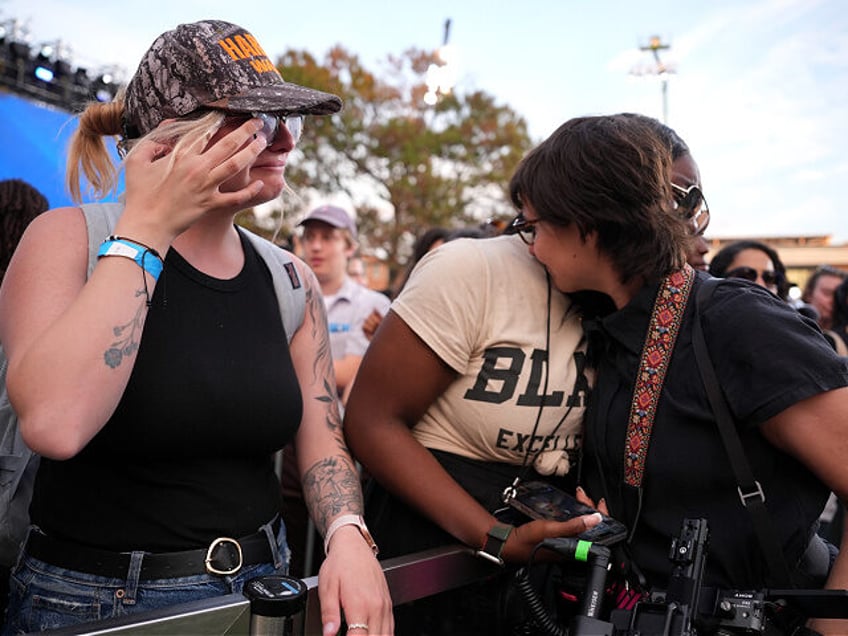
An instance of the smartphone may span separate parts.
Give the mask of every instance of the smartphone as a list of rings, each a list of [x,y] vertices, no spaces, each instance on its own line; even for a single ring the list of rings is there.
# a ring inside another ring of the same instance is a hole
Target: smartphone
[[[552,485],[541,481],[519,482],[516,496],[510,500],[509,505],[532,519],[563,521],[580,516],[594,513],[599,511],[579,502],[573,497]],[[602,545],[611,545],[625,538],[628,531],[624,524],[606,515],[602,515],[602,522],[577,536],[581,539]]]

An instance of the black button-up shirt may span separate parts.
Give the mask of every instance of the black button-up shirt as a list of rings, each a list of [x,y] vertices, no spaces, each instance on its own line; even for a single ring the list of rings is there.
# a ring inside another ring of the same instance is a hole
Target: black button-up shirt
[[[633,559],[654,586],[665,587],[672,565],[668,558],[672,538],[678,535],[684,518],[707,518],[711,535],[705,583],[734,589],[756,589],[764,586],[764,561],[748,514],[739,501],[736,481],[713,415],[696,362],[692,341],[695,298],[705,274],[698,273],[688,302],[656,412],[641,492],[623,482],[624,450],[628,418],[643,345],[659,285],[647,285],[626,307],[598,318],[583,320],[599,372],[587,414],[583,472],[586,489],[595,500],[606,496],[611,514],[635,530],[630,547]],[[756,479],[761,483],[790,568],[794,567],[806,548],[829,492],[805,466],[768,443],[757,426],[799,401],[848,384],[848,365],[830,347],[815,324],[767,291],[746,281],[729,279],[719,284],[706,306],[699,308],[707,346]]]

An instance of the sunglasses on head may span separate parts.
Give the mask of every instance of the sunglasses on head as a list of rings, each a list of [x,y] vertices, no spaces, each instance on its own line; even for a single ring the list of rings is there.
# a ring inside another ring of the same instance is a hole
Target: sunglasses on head
[[[268,141],[269,146],[275,141],[281,129],[281,123],[288,130],[294,142],[298,141],[302,133],[304,116],[302,114],[255,112],[247,113],[232,113],[228,112],[226,119],[229,121],[234,121],[240,124],[251,118],[257,118],[261,119],[263,123],[263,127],[260,132]]]
[[[682,214],[684,218],[690,221],[694,236],[700,236],[705,232],[710,222],[710,213],[708,205],[702,191],[698,185],[692,185],[686,188],[671,183],[675,201],[677,208]]]
[[[738,267],[727,272],[725,278],[741,278],[755,283],[760,276],[766,286],[776,286],[779,280],[779,275],[777,272],[768,270],[760,272],[751,267]]]

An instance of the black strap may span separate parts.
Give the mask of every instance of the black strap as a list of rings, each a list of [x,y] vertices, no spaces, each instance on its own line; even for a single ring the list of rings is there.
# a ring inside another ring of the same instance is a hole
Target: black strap
[[[770,587],[783,587],[793,579],[789,569],[771,517],[765,505],[765,495],[760,484],[754,477],[719,382],[704,338],[700,308],[709,300],[720,280],[714,278],[702,281],[696,297],[693,321],[693,345],[696,359],[713,413],[736,479],[741,503],[750,514],[768,570],[766,580]]]

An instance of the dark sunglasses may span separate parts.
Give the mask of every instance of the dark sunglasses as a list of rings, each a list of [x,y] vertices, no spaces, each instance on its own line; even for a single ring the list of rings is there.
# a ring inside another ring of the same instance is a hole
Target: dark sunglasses
[[[710,221],[710,213],[708,205],[701,189],[696,185],[691,185],[687,189],[672,183],[671,184],[677,208],[683,214],[684,218],[690,221],[694,236],[702,235],[706,230]]]
[[[781,277],[776,271],[765,271],[759,272],[755,269],[750,267],[737,267],[727,272],[725,278],[741,278],[755,283],[760,276],[767,287],[776,286]]]
[[[226,116],[224,121],[237,125],[241,125],[249,119],[258,118],[262,120],[263,126],[261,133],[266,139],[269,146],[275,141],[280,132],[282,123],[289,132],[293,140],[296,144],[302,135],[304,115],[284,112],[270,113],[262,112],[236,113],[224,111]],[[138,131],[124,123],[123,139],[118,142],[117,146],[118,154],[122,159],[127,155],[129,148],[129,142],[133,140],[139,136]],[[186,116],[186,119],[196,119],[210,112],[210,109],[199,109]]]
[[[304,115],[298,114],[256,112],[246,113],[232,113],[228,112],[226,119],[229,121],[235,121],[241,124],[251,118],[258,118],[262,120],[263,126],[261,133],[268,141],[269,145],[273,143],[277,137],[281,129],[281,124],[285,126],[291,135],[294,142],[299,141],[303,128]]]
[[[523,241],[528,245],[533,245],[536,237],[536,230],[535,226],[539,221],[541,219],[528,220],[520,213],[510,224],[507,229],[508,233],[513,234],[518,234]]]

